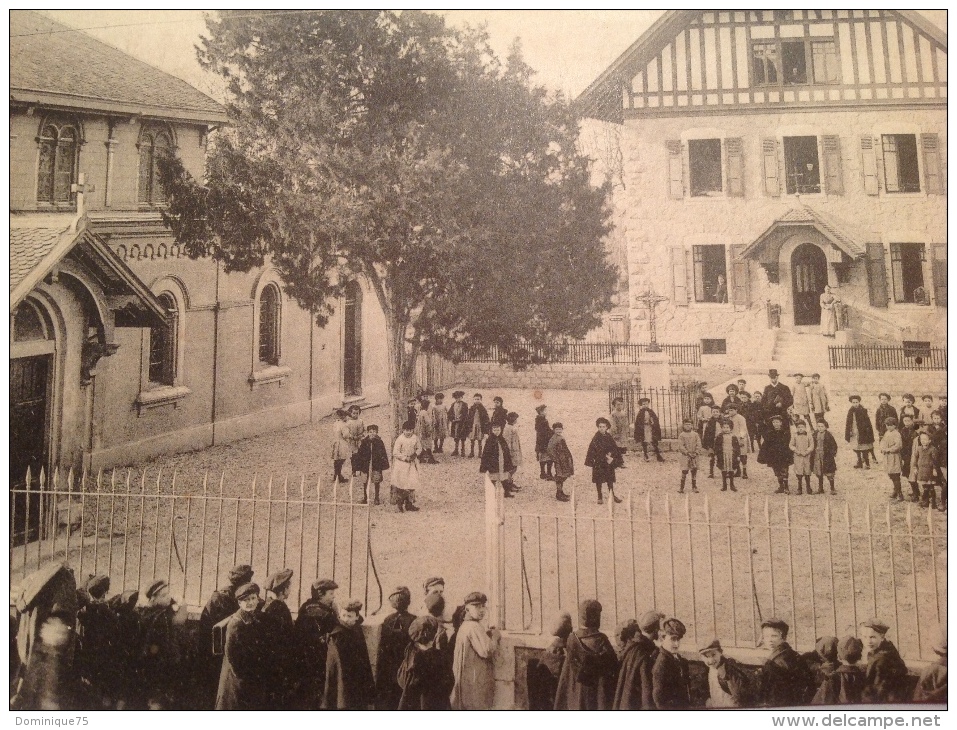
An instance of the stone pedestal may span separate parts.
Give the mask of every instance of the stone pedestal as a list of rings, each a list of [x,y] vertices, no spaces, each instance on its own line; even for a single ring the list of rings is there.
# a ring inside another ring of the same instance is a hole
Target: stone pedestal
[[[669,389],[671,385],[670,358],[666,352],[649,352],[645,351],[639,356],[638,361],[642,390],[662,388]]]

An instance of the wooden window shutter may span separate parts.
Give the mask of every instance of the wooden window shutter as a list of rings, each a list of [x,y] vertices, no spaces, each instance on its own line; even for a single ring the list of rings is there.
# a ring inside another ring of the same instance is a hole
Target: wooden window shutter
[[[748,261],[741,255],[748,246],[738,244],[730,246],[731,263],[730,268],[731,303],[736,306],[748,307],[750,303],[749,270]]]
[[[683,164],[682,145],[680,140],[668,140],[666,143],[668,155],[669,197],[672,199],[683,199],[684,195],[683,172]]]
[[[866,243],[867,255],[866,265],[869,293],[870,306],[884,308],[888,307],[888,292],[883,243]]]
[[[762,146],[765,186],[765,193],[769,196],[776,197],[780,196],[780,182],[778,152],[778,144],[776,139],[772,138],[765,138],[762,142]]]
[[[840,137],[836,135],[824,135],[822,139],[825,185],[826,194],[837,195],[844,195],[841,153]]]
[[[932,258],[933,278],[934,295],[936,306],[947,307],[947,246],[943,243],[934,243],[929,246]]]
[[[874,139],[869,135],[862,135],[860,138],[860,147],[862,159],[862,170],[865,193],[869,195],[879,195],[878,177],[876,153],[874,143]]]
[[[944,194],[944,189],[939,150],[939,139],[936,133],[921,134],[921,144],[923,155],[925,188],[928,194]]]
[[[743,149],[743,140],[740,138],[729,138],[725,139],[726,160],[726,172],[729,197],[744,197],[744,172]]]
[[[673,291],[674,303],[679,306],[687,306],[689,303],[687,273],[686,252],[683,246],[672,246],[670,249]]]

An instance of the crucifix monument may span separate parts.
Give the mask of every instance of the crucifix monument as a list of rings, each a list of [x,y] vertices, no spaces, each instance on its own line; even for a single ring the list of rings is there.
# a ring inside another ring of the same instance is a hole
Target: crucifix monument
[[[648,308],[649,336],[649,343],[647,349],[640,354],[638,359],[641,385],[642,390],[663,388],[667,390],[671,386],[670,369],[670,358],[667,353],[663,352],[656,339],[656,308],[658,304],[668,301],[667,297],[656,294],[651,286],[645,292],[636,296],[636,302],[643,304]]]

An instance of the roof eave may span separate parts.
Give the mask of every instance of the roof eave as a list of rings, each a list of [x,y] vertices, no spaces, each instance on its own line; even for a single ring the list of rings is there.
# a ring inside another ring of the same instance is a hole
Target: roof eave
[[[78,236],[72,226],[61,232],[59,241],[19,283],[10,293],[10,309],[12,313],[22,301],[66,254],[75,243]]]
[[[18,88],[10,88],[10,104],[30,106],[34,105],[72,111],[102,112],[108,114],[174,120],[203,125],[228,123],[229,119],[225,109],[220,112],[213,112],[205,110],[141,104],[37,90]]]
[[[922,32],[930,37],[946,51],[947,47],[947,35],[945,31],[941,29],[927,18],[915,10],[897,10],[896,12],[909,22],[915,26]]]

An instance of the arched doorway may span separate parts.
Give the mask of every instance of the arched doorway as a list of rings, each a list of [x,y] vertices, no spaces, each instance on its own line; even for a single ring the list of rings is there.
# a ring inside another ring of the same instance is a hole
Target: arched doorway
[[[794,306],[794,324],[798,326],[807,325],[820,325],[821,319],[820,297],[827,282],[827,259],[821,248],[811,243],[800,244],[793,252],[791,259],[793,300]]]
[[[343,309],[344,325],[343,360],[343,387],[345,396],[357,396],[362,394],[362,293],[358,283],[354,281],[347,286]]]

